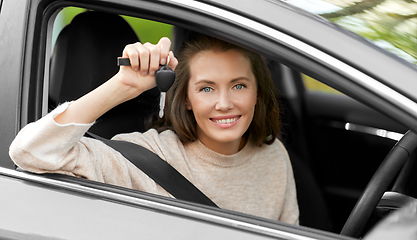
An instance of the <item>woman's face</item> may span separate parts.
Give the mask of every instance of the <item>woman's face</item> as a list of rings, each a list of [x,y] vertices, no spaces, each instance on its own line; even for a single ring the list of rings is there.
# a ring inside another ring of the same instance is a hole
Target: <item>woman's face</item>
[[[256,80],[254,74],[252,73],[249,60],[242,54],[235,50],[229,50],[225,52],[211,51],[205,51],[198,54],[190,60],[190,77],[188,89],[187,109],[193,111],[197,124],[197,135],[200,141],[207,147],[219,153],[226,154],[233,154],[240,150],[242,137],[252,122],[257,98],[257,89]]]

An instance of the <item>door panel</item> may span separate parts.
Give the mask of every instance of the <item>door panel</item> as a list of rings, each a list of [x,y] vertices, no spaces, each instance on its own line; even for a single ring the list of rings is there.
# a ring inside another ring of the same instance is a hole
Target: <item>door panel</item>
[[[90,188],[90,193],[80,192],[80,185],[69,183],[57,183],[41,176],[31,175],[24,173],[15,173],[0,168],[0,188],[3,192],[0,196],[0,239],[127,239],[243,239],[272,239],[267,234],[248,231],[228,226],[220,221],[214,223],[208,221],[195,219],[181,215],[167,212],[163,204],[159,204],[160,209],[152,209],[153,204],[139,198],[137,199],[122,194],[118,194],[110,191],[102,191]],[[289,235],[284,231],[282,239],[288,239],[283,236]],[[13,174],[23,178],[23,179],[14,178]],[[32,180],[24,180],[25,176]],[[179,212],[186,211],[179,208]],[[43,183],[44,180],[50,184]]]

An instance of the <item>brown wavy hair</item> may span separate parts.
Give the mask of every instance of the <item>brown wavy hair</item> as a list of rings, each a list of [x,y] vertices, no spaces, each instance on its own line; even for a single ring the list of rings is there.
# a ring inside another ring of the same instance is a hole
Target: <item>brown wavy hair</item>
[[[244,135],[250,138],[257,146],[261,146],[263,143],[272,144],[275,140],[280,132],[281,124],[278,104],[275,92],[275,88],[272,80],[270,71],[267,64],[266,59],[255,53],[230,43],[211,37],[201,34],[195,33],[189,35],[180,48],[177,56],[179,63],[175,70],[176,76],[175,82],[167,93],[164,117],[156,122],[153,127],[160,132],[169,129],[175,132],[183,143],[193,142],[197,140],[197,124],[192,110],[188,110],[186,105],[188,85],[190,77],[190,60],[197,54],[204,51],[216,51],[225,52],[229,50],[237,50],[249,59],[252,71],[256,79],[258,95],[253,119],[248,129]]]

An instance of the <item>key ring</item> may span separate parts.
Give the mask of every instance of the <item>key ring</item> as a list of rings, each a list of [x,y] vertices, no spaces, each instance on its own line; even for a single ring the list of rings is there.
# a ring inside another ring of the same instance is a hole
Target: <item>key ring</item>
[[[167,61],[165,65],[165,66],[169,66],[170,58],[169,54],[167,57]]]

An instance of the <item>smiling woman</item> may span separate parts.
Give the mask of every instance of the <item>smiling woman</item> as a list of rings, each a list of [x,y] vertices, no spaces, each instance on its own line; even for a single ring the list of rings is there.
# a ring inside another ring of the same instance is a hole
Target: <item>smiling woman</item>
[[[15,163],[23,169],[38,173],[52,172],[72,175],[165,196],[172,197],[168,192],[132,164],[118,152],[101,142],[82,136],[98,118],[116,106],[137,97],[155,86],[155,71],[170,58],[169,66],[177,72],[177,77],[172,88],[168,92],[164,118],[159,121],[160,131],[151,129],[143,133],[136,132],[116,135],[115,140],[129,141],[145,147],[157,154],[180,172],[221,208],[240,212],[293,224],[298,224],[299,214],[293,173],[287,152],[281,142],[276,138],[279,133],[279,108],[273,91],[274,86],[265,61],[261,56],[232,44],[201,34],[191,33],[185,40],[179,51],[178,60],[170,50],[171,42],[168,38],[161,38],[157,44],[135,42],[126,46],[121,57],[130,59],[131,66],[121,66],[116,74],[97,88],[74,101],[63,104],[41,119],[24,127],[19,133],[10,148],[10,155]],[[83,15],[95,14],[100,17],[109,18],[104,14],[87,12]]]
[[[257,90],[255,77],[252,73],[249,60],[239,52],[232,50],[224,52],[206,51],[192,58],[190,68],[190,76],[188,91],[188,98],[187,109],[192,110],[197,123],[197,137],[204,145],[217,152],[228,155],[236,153],[244,147],[247,139],[243,136],[252,122],[256,103]],[[210,69],[217,69],[217,72],[210,71]]]
[[[249,108],[254,111],[240,119],[242,125],[241,134],[243,142],[239,141],[235,150],[241,147],[249,137],[256,145],[269,144],[273,143],[280,132],[281,125],[279,115],[279,108],[276,98],[274,85],[265,59],[259,55],[234,45],[198,34],[191,33],[188,37],[188,41],[182,47],[179,57],[179,64],[176,70],[177,80],[168,93],[167,109],[172,109],[167,114],[165,122],[160,123],[161,130],[172,127],[183,142],[191,142],[199,139],[198,132],[205,123],[201,121],[202,125],[198,124],[199,115],[195,117],[195,108],[193,112],[191,99],[195,96],[201,95],[200,90],[204,88],[210,88],[210,93],[200,102],[212,102],[214,109],[221,113],[218,108],[232,107],[236,104],[240,106],[240,102],[248,104]],[[213,124],[210,118],[219,117],[217,113],[213,115],[207,114],[209,126]],[[226,82],[225,86],[219,85],[219,80]],[[235,88],[236,84],[245,88],[240,90]],[[223,113],[219,115],[230,115],[230,109],[226,109],[228,114]],[[240,117],[242,114],[234,114],[238,116],[228,116],[229,118]],[[233,96],[239,98],[239,101],[228,98]],[[253,110],[253,104],[257,105]],[[238,107],[232,111],[238,111]],[[185,119],[178,122],[178,119]],[[195,61],[191,65],[191,60]]]

